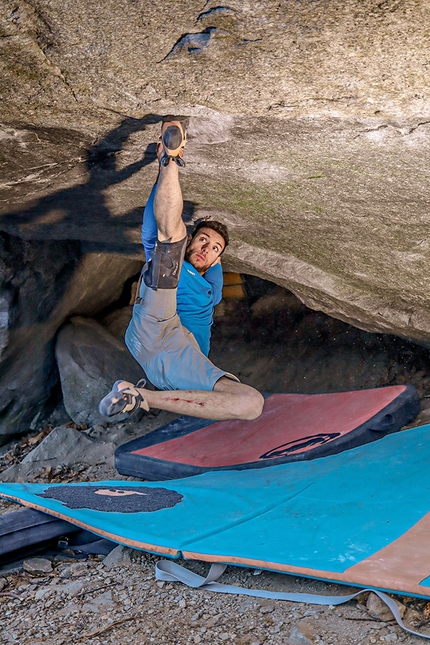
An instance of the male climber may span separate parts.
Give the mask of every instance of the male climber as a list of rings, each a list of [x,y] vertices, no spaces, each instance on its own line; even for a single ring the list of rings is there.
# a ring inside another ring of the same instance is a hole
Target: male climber
[[[123,413],[132,414],[140,408],[147,410],[155,408],[212,420],[240,419],[252,420],[261,415],[264,399],[257,390],[239,382],[236,377],[216,367],[207,357],[213,308],[221,298],[222,279],[220,257],[228,242],[227,228],[219,222],[201,222],[189,241],[182,218],[183,202],[179,179],[179,167],[184,166],[183,155],[186,138],[185,125],[182,119],[167,116],[163,121],[157,152],[159,163],[159,175],[145,210],[142,234],[147,260],[143,270],[131,321],[125,336],[127,347],[145,371],[148,378],[160,391],[152,391],[125,381],[116,381],[112,390],[100,403],[100,413],[107,418]]]

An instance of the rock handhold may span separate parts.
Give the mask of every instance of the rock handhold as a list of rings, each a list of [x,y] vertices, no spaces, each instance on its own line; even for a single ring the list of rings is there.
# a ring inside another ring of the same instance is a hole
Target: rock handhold
[[[230,8],[222,6],[218,6],[210,9],[206,11],[201,12],[197,18],[196,23],[209,17],[213,18],[211,17],[222,15],[222,16],[229,15],[234,15],[235,11]]]
[[[174,55],[185,51],[190,54],[200,53],[209,46],[213,36],[218,29],[214,27],[208,27],[201,32],[197,33],[189,33],[184,35],[179,38],[170,51],[160,62],[166,61]]]
[[[142,369],[129,353],[124,343],[116,339],[105,329],[95,321],[81,317],[73,317],[67,325],[59,333],[56,348],[56,354],[64,400],[66,410],[75,423],[97,424],[102,420],[98,409],[99,400],[109,391],[116,380],[121,379],[135,382],[144,376]]]

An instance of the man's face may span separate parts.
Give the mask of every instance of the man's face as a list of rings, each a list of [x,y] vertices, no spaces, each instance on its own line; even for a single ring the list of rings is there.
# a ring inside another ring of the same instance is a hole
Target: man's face
[[[221,254],[225,246],[224,238],[214,230],[210,228],[202,227],[192,239],[189,243],[186,250],[185,258],[200,274],[204,274],[216,261]]]

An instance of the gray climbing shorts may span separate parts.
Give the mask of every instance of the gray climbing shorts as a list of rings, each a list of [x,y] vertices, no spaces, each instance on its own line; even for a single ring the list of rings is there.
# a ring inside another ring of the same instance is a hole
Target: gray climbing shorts
[[[144,279],[140,283],[139,292],[133,310],[133,315],[125,335],[125,342],[130,352],[143,369],[149,381],[160,390],[213,390],[215,383],[224,376],[239,381],[236,377],[216,367],[201,351],[193,334],[182,325],[176,310],[176,289],[153,289],[147,286]]]

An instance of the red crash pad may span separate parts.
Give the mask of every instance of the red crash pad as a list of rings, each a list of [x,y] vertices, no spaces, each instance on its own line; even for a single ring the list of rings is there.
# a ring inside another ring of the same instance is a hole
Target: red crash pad
[[[403,385],[383,388],[328,394],[274,394],[267,397],[262,415],[254,421],[232,421],[210,422],[190,417],[182,417],[158,430],[118,448],[116,452],[116,467],[121,474],[129,474],[146,479],[167,479],[193,475],[212,470],[238,469],[262,467],[334,454],[375,440],[388,433],[397,431],[419,412],[420,404],[415,388]]]

